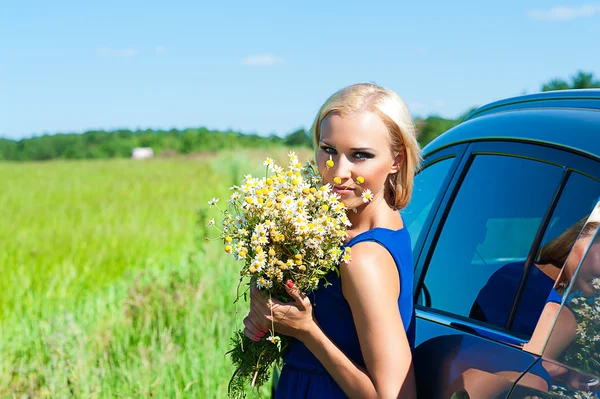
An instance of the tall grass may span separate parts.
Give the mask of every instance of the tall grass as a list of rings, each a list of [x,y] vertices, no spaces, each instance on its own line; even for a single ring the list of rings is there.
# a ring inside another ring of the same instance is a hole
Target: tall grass
[[[227,188],[247,173],[260,173],[263,154],[235,152],[199,160],[178,159],[137,162],[125,160],[0,164],[0,330],[0,397],[97,398],[133,397],[142,398],[224,397],[232,370],[227,357],[228,340],[237,323],[234,305],[238,266],[222,253],[222,244],[203,240],[210,232],[203,227],[208,218],[220,216],[205,206],[212,196],[226,198]]]

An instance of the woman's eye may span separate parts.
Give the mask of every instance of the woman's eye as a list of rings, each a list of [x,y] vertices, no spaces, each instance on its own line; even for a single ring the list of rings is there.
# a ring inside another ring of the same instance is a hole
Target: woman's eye
[[[331,148],[333,147],[321,146],[321,149],[325,152],[329,154],[335,154],[335,149]]]
[[[373,155],[369,153],[363,152],[356,152],[354,155],[355,158],[360,159],[368,159],[373,157]]]

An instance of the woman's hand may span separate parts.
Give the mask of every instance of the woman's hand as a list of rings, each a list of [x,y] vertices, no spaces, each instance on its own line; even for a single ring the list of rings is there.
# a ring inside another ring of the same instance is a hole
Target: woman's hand
[[[309,299],[303,294],[299,290],[289,279],[286,285],[286,290],[290,296],[294,299],[294,302],[284,303],[274,299],[270,299],[263,296],[260,290],[254,286],[251,287],[251,292],[250,311],[248,315],[244,320],[245,329],[244,334],[251,339],[258,342],[266,332],[274,327],[275,332],[290,336],[302,340],[303,335],[307,333],[315,324],[312,312],[312,306]]]

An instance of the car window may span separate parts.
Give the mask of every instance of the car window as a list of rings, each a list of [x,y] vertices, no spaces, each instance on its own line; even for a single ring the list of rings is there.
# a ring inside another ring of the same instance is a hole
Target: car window
[[[595,206],[600,195],[600,182],[577,173],[571,173],[563,190],[551,218],[534,261],[529,270],[522,296],[519,301],[515,315],[509,325],[514,334],[526,339],[530,338],[540,315],[573,246]]]
[[[455,158],[448,158],[427,166],[415,176],[413,192],[409,205],[401,211],[402,218],[411,238],[413,252],[416,244],[424,231],[423,228],[438,195],[441,195],[440,190],[444,181],[448,174]]]
[[[561,181],[563,170],[557,166],[529,159],[508,156],[490,155],[478,155],[474,159],[458,191],[445,221],[429,262],[424,280],[424,291],[429,297],[428,306],[457,315],[472,318],[504,329],[507,319],[501,320],[504,309],[512,309],[521,279],[523,266],[537,232]],[[500,270],[503,278],[490,285],[491,277]],[[514,292],[509,291],[508,287],[514,287]]]
[[[570,370],[569,381],[581,383],[581,388],[598,384],[600,376],[600,364],[597,357],[600,349],[600,202],[591,214],[569,257],[561,275],[567,274],[567,288],[560,299],[562,304],[551,329],[551,334],[543,351],[544,360],[551,360],[543,365],[553,377],[567,366]],[[553,362],[557,362],[564,367],[554,367]]]

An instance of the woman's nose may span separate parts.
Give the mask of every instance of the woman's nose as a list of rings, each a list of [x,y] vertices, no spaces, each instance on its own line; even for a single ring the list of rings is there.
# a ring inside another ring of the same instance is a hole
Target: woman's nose
[[[334,176],[339,177],[343,180],[352,177],[352,163],[343,155],[339,155],[335,161],[333,169]]]

